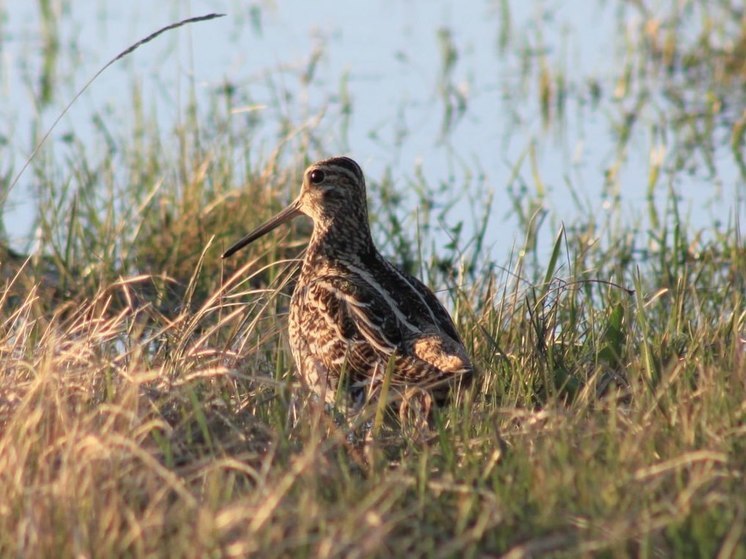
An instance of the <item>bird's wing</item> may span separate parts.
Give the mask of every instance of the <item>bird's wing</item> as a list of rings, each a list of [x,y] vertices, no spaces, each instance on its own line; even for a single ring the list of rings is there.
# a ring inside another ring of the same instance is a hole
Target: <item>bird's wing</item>
[[[417,278],[401,270],[397,270],[400,275],[404,277],[416,292],[434,316],[438,327],[455,341],[461,343],[461,339],[450,315],[437,298],[431,289]]]
[[[365,341],[381,355],[387,357],[403,349],[403,340],[398,321],[381,296],[374,292],[363,289],[357,284],[345,278],[337,276],[322,276],[306,285],[305,312],[313,311],[308,306],[316,307],[318,313],[324,315],[325,319],[339,329],[339,334],[349,343]]]
[[[435,328],[424,330],[414,325],[403,316],[401,311],[384,292],[347,278],[336,276],[327,276],[316,279],[307,286],[309,300],[322,301],[327,318],[337,324],[347,341],[350,352],[347,364],[357,371],[358,376],[372,375],[376,367],[384,369],[393,359],[392,384],[426,384],[437,383],[450,377],[471,373],[472,367],[458,338],[454,339],[449,335],[443,335]]]

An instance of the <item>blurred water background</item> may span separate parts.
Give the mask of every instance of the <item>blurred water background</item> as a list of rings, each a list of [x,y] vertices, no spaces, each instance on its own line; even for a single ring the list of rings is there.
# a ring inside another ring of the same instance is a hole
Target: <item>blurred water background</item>
[[[38,209],[34,166],[54,161],[73,165],[78,151],[93,155],[109,148],[106,138],[133,127],[133,106],[137,103],[161,136],[164,149],[177,149],[169,140],[189,109],[206,119],[227,88],[246,102],[231,109],[232,124],[251,136],[256,160],[269,157],[280,142],[293,142],[291,131],[312,129],[318,142],[312,158],[345,153],[359,160],[372,184],[390,179],[405,228],[430,227],[437,242],[448,244],[458,235],[469,236],[486,221],[484,242],[495,261],[504,261],[533,235],[539,251],[548,251],[560,225],[598,222],[602,228],[618,223],[644,232],[675,210],[705,236],[744,217],[743,133],[733,123],[743,119],[743,86],[718,77],[718,68],[739,63],[737,8],[725,1],[706,9],[696,2],[644,3],[579,0],[552,2],[422,0],[353,2],[243,2],[227,0],[145,2],[147,1],[0,1],[0,175],[4,189],[4,235],[16,250],[32,250]],[[99,77],[65,116],[12,192],[7,189],[38,140],[85,82],[118,52],[159,28],[180,19],[212,12],[226,13],[226,17],[168,32],[115,64]],[[721,26],[712,45],[698,44],[705,29]],[[74,180],[73,174],[58,176],[61,185]]]

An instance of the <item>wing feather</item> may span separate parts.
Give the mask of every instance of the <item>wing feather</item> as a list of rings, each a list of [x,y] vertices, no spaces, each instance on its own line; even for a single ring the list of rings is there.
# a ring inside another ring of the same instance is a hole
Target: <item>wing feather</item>
[[[448,314],[430,291],[430,296],[437,305],[426,299],[442,321],[445,314],[445,336],[436,327],[425,331],[412,331],[412,325],[404,325],[391,307],[391,298],[368,286],[340,276],[326,276],[315,279],[308,284],[303,313],[314,322],[320,319],[338,324],[340,334],[335,352],[326,351],[316,357],[330,370],[341,369],[340,353],[345,355],[344,363],[350,368],[354,379],[363,382],[382,373],[391,359],[395,359],[391,382],[398,385],[413,384],[438,384],[456,376],[463,376],[471,373],[471,366]],[[330,354],[337,355],[336,359],[329,359]],[[309,332],[306,336],[314,336]]]

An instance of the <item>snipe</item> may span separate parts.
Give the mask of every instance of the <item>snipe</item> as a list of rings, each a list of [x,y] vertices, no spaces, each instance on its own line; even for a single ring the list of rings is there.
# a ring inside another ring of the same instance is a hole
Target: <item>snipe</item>
[[[364,176],[358,164],[348,157],[335,157],[312,164],[305,172],[300,194],[287,208],[234,244],[223,255],[224,259],[297,215],[304,214],[313,219],[313,232],[290,304],[289,329],[290,345],[301,379],[326,402],[334,403],[338,390],[345,389],[355,402],[376,400],[386,374],[390,374],[390,388],[395,396],[406,399],[409,390],[422,391],[440,404],[447,400],[454,387],[471,381],[473,367],[451,317],[429,288],[417,279],[399,270],[383,258],[374,245],[369,229]]]

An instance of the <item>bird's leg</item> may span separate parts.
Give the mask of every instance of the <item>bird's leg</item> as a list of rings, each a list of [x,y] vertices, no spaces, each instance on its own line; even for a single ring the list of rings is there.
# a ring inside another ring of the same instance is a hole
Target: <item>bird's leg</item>
[[[429,421],[432,404],[432,397],[429,392],[419,387],[408,387],[403,393],[401,402],[399,406],[399,416],[402,433],[408,435],[410,439],[423,442],[429,439],[431,435],[429,425]]]

